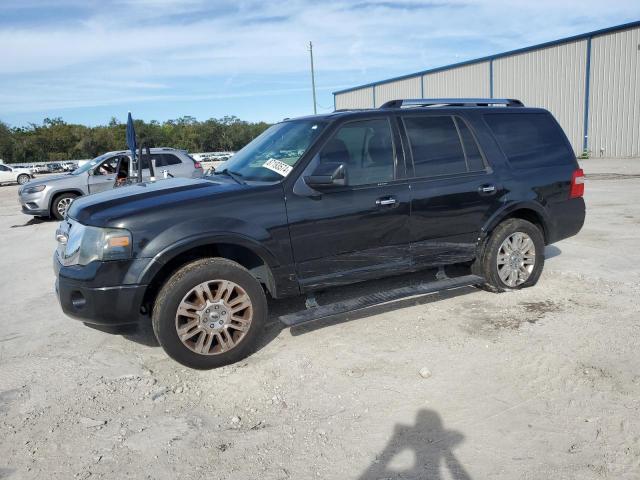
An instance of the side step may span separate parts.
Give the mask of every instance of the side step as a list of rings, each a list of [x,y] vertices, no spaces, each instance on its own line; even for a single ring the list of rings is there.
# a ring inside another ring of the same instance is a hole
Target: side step
[[[289,327],[331,316],[365,308],[407,297],[434,293],[440,291],[453,289],[480,284],[484,282],[484,278],[476,275],[466,275],[454,278],[448,278],[431,282],[427,282],[414,286],[409,286],[363,296],[322,306],[318,306],[301,311],[281,316],[280,321]]]

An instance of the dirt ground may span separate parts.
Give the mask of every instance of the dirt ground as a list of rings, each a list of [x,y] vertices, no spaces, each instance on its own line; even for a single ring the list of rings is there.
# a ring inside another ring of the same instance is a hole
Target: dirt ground
[[[71,479],[75,478],[352,479],[640,479],[640,194],[640,160],[586,160],[588,216],[580,235],[547,248],[547,266],[537,287],[500,296],[471,288],[392,303],[306,328],[282,329],[277,316],[303,308],[303,299],[270,303],[271,321],[261,350],[239,364],[208,372],[190,371],[171,361],[156,344],[149,327],[119,335],[97,331],[63,316],[54,294],[51,261],[56,223],[32,221],[19,211],[15,186],[0,186],[0,245],[4,246],[0,274],[0,478]],[[395,287],[419,279],[415,276],[365,283],[318,297],[321,304],[332,298]]]

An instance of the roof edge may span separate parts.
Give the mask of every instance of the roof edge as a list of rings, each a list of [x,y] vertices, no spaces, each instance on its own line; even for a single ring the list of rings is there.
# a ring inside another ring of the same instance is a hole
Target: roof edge
[[[517,49],[478,58],[420,71],[364,84],[332,92],[334,96],[340,94],[347,93],[365,88],[369,88],[397,81],[403,80],[441,71],[493,60],[523,53],[530,51],[549,47],[584,39],[637,27],[640,27],[640,20],[631,22],[572,36]]]

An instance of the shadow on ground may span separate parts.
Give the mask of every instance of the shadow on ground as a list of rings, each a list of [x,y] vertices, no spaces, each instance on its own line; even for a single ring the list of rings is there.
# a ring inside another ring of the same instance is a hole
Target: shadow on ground
[[[23,224],[19,224],[13,225],[9,228],[19,228],[26,227],[43,223],[52,222],[56,221],[53,219],[48,218],[44,217],[39,217],[35,216],[37,217],[33,217],[29,220]]]
[[[463,441],[464,437],[460,432],[445,429],[440,416],[437,412],[427,409],[418,410],[415,425],[396,425],[393,435],[385,448],[359,478],[359,480],[377,480],[381,479],[394,480],[440,480],[442,469],[449,473],[443,478],[450,478],[454,480],[472,480],[469,475],[453,453],[453,449]]]

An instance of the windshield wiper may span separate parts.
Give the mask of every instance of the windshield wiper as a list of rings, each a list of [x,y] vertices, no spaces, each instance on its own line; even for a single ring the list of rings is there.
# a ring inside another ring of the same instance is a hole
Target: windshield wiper
[[[222,170],[218,171],[214,170],[214,175],[224,174],[230,177],[239,184],[243,185],[247,183],[239,177],[243,176],[239,173],[233,172],[228,169],[229,168],[225,168]]]

